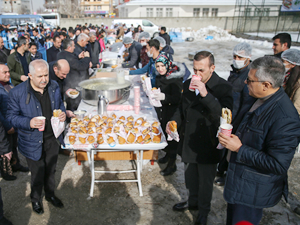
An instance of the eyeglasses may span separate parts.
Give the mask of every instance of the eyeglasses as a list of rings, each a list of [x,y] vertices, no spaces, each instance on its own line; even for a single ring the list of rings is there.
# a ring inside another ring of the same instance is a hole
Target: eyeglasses
[[[272,83],[268,81],[258,81],[250,80],[249,77],[247,77],[246,82],[247,84],[255,82],[262,82],[260,83],[265,82],[269,82],[272,86]]]

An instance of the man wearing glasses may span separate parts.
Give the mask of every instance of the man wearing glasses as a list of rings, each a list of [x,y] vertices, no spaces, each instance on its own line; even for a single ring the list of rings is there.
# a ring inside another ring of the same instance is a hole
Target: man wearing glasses
[[[227,156],[229,163],[224,191],[224,198],[228,202],[227,211],[227,224],[235,224],[241,221],[247,221],[258,225],[262,217],[263,208],[272,207],[278,203],[283,195],[287,199],[288,190],[287,183],[287,172],[299,142],[300,132],[300,123],[299,116],[297,111],[282,87],[285,72],[285,68],[281,60],[275,57],[267,56],[254,60],[250,65],[250,70],[246,82],[248,86],[250,96],[246,103],[244,103],[233,124],[233,134],[229,137],[219,134],[219,142],[226,148],[230,150]]]

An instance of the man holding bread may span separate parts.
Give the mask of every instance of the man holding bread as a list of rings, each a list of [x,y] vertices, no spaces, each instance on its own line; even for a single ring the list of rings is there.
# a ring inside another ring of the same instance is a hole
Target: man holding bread
[[[60,90],[57,82],[49,79],[49,71],[48,64],[45,60],[37,59],[29,64],[29,79],[11,90],[9,94],[7,116],[8,121],[12,124],[13,127],[18,129],[18,149],[26,158],[29,169],[31,173],[31,199],[33,211],[40,215],[44,213],[42,202],[42,192],[44,187],[46,201],[50,202],[56,207],[62,208],[64,204],[54,195],[55,183],[55,173],[60,143],[63,143],[62,135],[59,136],[59,142],[54,136],[50,120],[54,112],[61,122],[64,122],[66,118],[65,108],[60,94]]]
[[[227,202],[227,225],[236,224],[241,221],[247,221],[255,225],[259,224],[262,217],[263,208],[274,207],[281,199],[283,195],[287,201],[288,189],[287,171],[288,170],[299,142],[300,132],[300,122],[298,113],[293,104],[285,93],[282,86],[285,76],[285,69],[284,65],[280,59],[273,56],[266,56],[254,60],[250,65],[250,70],[246,81],[248,88],[250,97],[243,105],[241,109],[233,123],[233,134],[226,136],[220,133],[219,140],[222,145],[230,151],[227,157],[229,161],[224,191],[224,197]]]
[[[179,203],[173,206],[173,211],[183,211],[187,209],[192,210],[199,210],[197,220],[195,224],[206,224],[208,214],[210,210],[210,204],[212,196],[214,177],[215,177],[217,164],[221,157],[221,151],[216,148],[218,144],[218,140],[216,136],[220,122],[222,108],[227,108],[232,109],[233,104],[232,93],[232,88],[230,84],[215,73],[214,57],[212,53],[207,51],[202,51],[195,54],[193,65],[195,74],[192,79],[188,79],[183,85],[183,91],[181,101],[171,121],[175,121],[180,130],[178,152],[181,156],[182,160],[185,164],[185,181],[189,194],[188,201]],[[166,130],[170,134],[170,126],[171,122],[168,122]]]

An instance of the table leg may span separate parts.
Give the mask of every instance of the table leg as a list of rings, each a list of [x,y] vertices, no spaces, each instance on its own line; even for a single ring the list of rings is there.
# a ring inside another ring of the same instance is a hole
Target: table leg
[[[140,172],[142,172],[143,166],[143,151],[142,149],[140,153],[141,155],[140,168]]]
[[[139,192],[140,196],[143,196],[142,188],[141,179],[141,161],[142,161],[140,156],[143,155],[139,152],[141,151],[139,150],[136,151],[137,159],[137,174],[138,184]]]
[[[90,157],[90,162],[91,178],[91,186],[90,193],[90,197],[93,197],[94,186],[95,182],[95,173],[94,169],[95,171],[94,164],[94,151],[91,150],[90,153],[91,154]]]

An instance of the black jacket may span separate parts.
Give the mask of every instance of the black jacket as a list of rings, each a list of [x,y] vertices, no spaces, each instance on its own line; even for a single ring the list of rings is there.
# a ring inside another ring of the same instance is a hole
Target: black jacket
[[[83,51],[88,51],[87,48],[88,47],[82,47],[77,43],[76,42],[74,52],[73,54],[78,57],[79,54]],[[85,77],[85,79],[88,79],[89,77],[89,66],[85,71],[81,70],[81,75]],[[91,54],[90,52],[90,57],[86,57],[84,58],[89,60],[90,63],[91,61]]]
[[[57,61],[57,55],[61,50],[62,52],[61,48],[59,49],[57,49],[54,45],[46,51],[47,55],[47,62],[50,63],[50,62]]]
[[[0,49],[0,62],[3,63],[7,63],[7,59],[10,54],[10,50],[9,50],[3,46],[3,49]]]
[[[191,79],[188,79],[183,85],[183,92],[180,104],[175,114],[170,120],[175,120],[180,128],[180,140],[178,150],[182,157],[182,161],[186,163],[217,164],[220,160],[222,151],[216,149],[218,142],[216,135],[220,122],[222,108],[226,107],[232,109],[233,104],[232,93],[232,87],[228,82],[221,78],[214,72],[205,85],[207,89],[208,93],[204,98],[199,94],[196,96],[195,92],[190,91],[189,87]]]
[[[124,59],[125,61],[122,65],[123,68],[133,68],[134,66],[138,69],[139,68],[139,64],[141,60],[140,56],[140,52],[142,48],[142,45],[139,43],[135,41],[134,40],[131,46],[128,51],[129,51],[129,55]]]
[[[64,100],[64,92],[68,90],[65,89],[65,79],[61,79],[57,77],[53,68],[53,65],[57,62],[55,61],[50,63],[49,64],[49,77],[51,80],[55,80],[58,83],[60,90],[62,100]]]
[[[99,41],[96,40],[94,43],[94,44],[89,43],[91,48],[90,51],[91,51],[90,54],[92,63],[92,67],[95,68],[96,68],[98,64],[100,65],[99,59],[99,55],[101,51],[101,49]]]
[[[166,33],[163,34],[159,33],[159,37],[160,36],[165,39],[167,45],[170,45],[171,41],[170,40],[170,36]]]
[[[10,152],[9,143],[6,137],[6,132],[0,120],[0,155],[3,155]]]
[[[233,67],[233,65],[231,65],[232,69],[232,71],[230,71],[230,75],[228,78],[228,82],[231,83],[233,90],[232,88],[233,103],[232,116],[234,119],[245,99],[249,96],[249,92],[247,86],[244,82],[247,79],[250,68],[249,67],[250,63],[249,65],[241,70],[238,70]]]
[[[226,180],[224,191],[224,197],[227,202],[233,204],[242,204],[250,207],[261,208],[271,207],[277,204],[281,200],[282,194],[287,201],[288,189],[287,173],[294,155],[296,147],[298,146],[300,134],[300,123],[299,116],[295,108],[282,88],[281,88],[267,100],[262,105],[252,112],[248,112],[256,100],[255,98],[249,98],[246,104],[244,104],[233,125],[233,132],[240,138],[242,145],[238,153],[232,152],[231,154],[229,166],[227,171]]]
[[[173,60],[173,56],[174,52],[173,48],[169,45],[167,45],[160,51],[166,53],[168,57],[172,62]]]
[[[88,70],[89,66],[90,58],[86,57],[82,59],[78,59],[78,57],[74,54],[66,51],[62,51],[57,55],[57,59],[66,59],[68,62],[70,66],[70,71],[66,79],[65,80],[65,90],[67,90],[70,88],[76,88],[79,82],[80,82],[89,78],[90,77],[86,76],[86,71]]]

